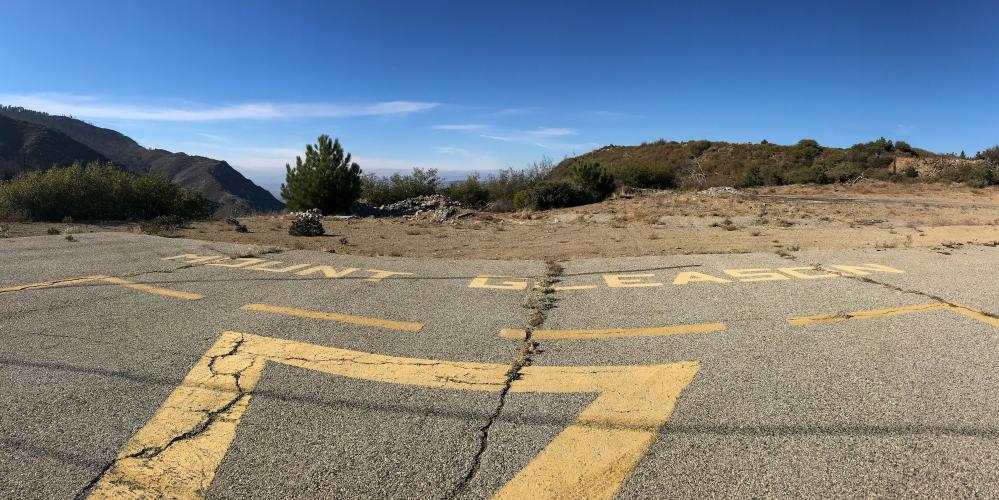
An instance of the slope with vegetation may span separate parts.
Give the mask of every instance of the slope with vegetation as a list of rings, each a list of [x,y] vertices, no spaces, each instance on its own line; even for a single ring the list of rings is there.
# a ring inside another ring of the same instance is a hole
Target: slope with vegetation
[[[476,174],[448,186],[438,177],[436,170],[414,169],[410,175],[396,174],[385,178],[370,173],[363,178],[362,198],[374,205],[392,203],[409,197],[441,193],[468,205],[496,210],[527,209],[547,209],[581,205],[605,200],[616,188],[699,189],[714,186],[752,187],[797,184],[828,184],[868,179],[897,182],[960,182],[976,188],[999,184],[999,145],[968,158],[964,155],[938,154],[915,148],[904,142],[881,139],[844,148],[825,147],[807,139],[790,146],[762,142],[758,144],[703,141],[676,142],[662,140],[637,146],[607,146],[577,157],[567,158],[555,166],[548,158],[523,170],[510,169],[485,177]]]
[[[58,165],[67,165],[76,161],[91,162],[107,160],[101,154],[59,132],[42,126],[0,116],[0,179],[9,179],[22,172],[46,169]]]
[[[157,173],[182,186],[199,192],[207,199],[219,205],[223,211],[236,213],[251,211],[272,211],[282,209],[284,205],[270,193],[245,177],[225,162],[208,158],[143,147],[128,137],[113,130],[97,127],[73,118],[46,114],[17,107],[0,106],[0,115],[57,131],[98,153],[102,158],[73,157],[69,150],[65,150],[66,154],[58,153],[59,149],[52,149],[53,153],[65,157],[58,163],[64,166],[75,161],[93,161],[105,158],[136,174]],[[44,165],[45,169],[53,165]]]
[[[699,188],[724,185],[739,187],[813,183],[822,184],[852,181],[861,178],[894,181],[905,181],[916,178],[929,181],[955,181],[981,186],[999,183],[996,171],[999,166],[999,159],[988,160],[989,155],[999,156],[996,148],[979,153],[974,160],[955,155],[941,155],[915,148],[904,142],[882,139],[856,144],[848,148],[823,147],[813,140],[805,139],[793,145],[778,145],[764,141],[758,144],[717,142],[703,140],[682,142],[662,140],[637,146],[608,146],[560,163],[552,173],[555,178],[567,176],[572,165],[580,161],[597,161],[622,185],[644,188]]]
[[[0,220],[58,221],[67,218],[78,220],[144,220],[162,216],[171,216],[179,220],[201,218],[207,215],[207,203],[200,194],[178,186],[157,174],[138,175],[121,169],[111,164],[92,163],[85,165],[77,163],[73,166],[28,172],[8,181],[0,182]]]

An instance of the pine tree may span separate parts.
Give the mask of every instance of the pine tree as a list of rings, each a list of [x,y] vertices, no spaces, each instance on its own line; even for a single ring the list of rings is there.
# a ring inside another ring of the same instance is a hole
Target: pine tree
[[[346,211],[351,204],[359,198],[361,190],[361,170],[358,164],[351,161],[351,154],[345,154],[338,140],[333,140],[326,134],[319,136],[317,145],[306,145],[305,159],[296,156],[296,167],[286,166],[286,181],[281,187],[281,194],[290,210],[302,211],[317,208],[325,214]]]

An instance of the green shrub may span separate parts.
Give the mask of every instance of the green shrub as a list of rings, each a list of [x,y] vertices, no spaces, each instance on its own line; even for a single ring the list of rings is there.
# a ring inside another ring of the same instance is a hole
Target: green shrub
[[[584,161],[575,163],[569,170],[569,177],[576,187],[584,196],[590,202],[596,202],[604,200],[614,192],[614,179],[599,163],[595,162]]]
[[[361,191],[361,170],[358,164],[351,161],[351,154],[345,153],[339,142],[324,134],[319,136],[317,144],[306,146],[305,161],[300,157],[296,157],[296,167],[286,166],[286,181],[281,187],[281,194],[290,210],[303,210],[318,209],[327,214],[346,211],[351,204],[359,198]]]
[[[508,168],[484,177],[476,173],[447,187],[435,169],[423,170],[415,167],[410,175],[397,173],[387,177],[370,174],[362,177],[362,196],[369,204],[377,206],[388,204],[414,197],[442,193],[464,204],[482,207],[487,205],[492,209],[508,209],[514,205],[513,201],[517,194],[530,189],[548,177],[554,168],[554,164],[550,158],[545,157],[523,169]]]
[[[25,173],[9,181],[0,183],[0,217],[8,219],[22,217],[46,221],[73,220],[143,220],[162,215],[174,215],[187,219],[207,217],[208,204],[200,194],[180,187],[156,174],[138,176],[108,164],[74,165],[67,167]]]
[[[984,160],[988,163],[995,166],[999,166],[999,144],[983,151],[979,153],[980,159]]]
[[[144,233],[157,235],[168,234],[182,228],[186,224],[186,220],[182,216],[172,215],[160,215],[140,224],[140,230]]]
[[[545,181],[518,193],[514,199],[514,204],[517,208],[537,210],[545,210],[579,205],[588,203],[591,198],[589,194],[581,191],[572,183],[564,181]]]
[[[908,165],[903,171],[903,175],[906,177],[911,178],[915,178],[919,175],[917,170],[912,165]]]
[[[649,189],[667,189],[676,187],[676,175],[673,169],[669,165],[660,166],[635,163],[625,165],[615,173],[614,177],[624,186]]]
[[[464,180],[456,182],[444,190],[444,193],[451,198],[467,206],[478,207],[483,206],[491,200],[489,191],[478,173],[474,173]]]
[[[362,177],[362,185],[361,196],[368,203],[375,206],[390,204],[410,198],[436,194],[442,190],[443,180],[439,177],[436,169],[425,170],[418,168],[413,168],[412,173],[408,174],[395,173],[388,177],[379,176],[375,174],[369,174]]]
[[[958,182],[964,183],[972,187],[980,188],[992,185],[999,185],[999,164],[979,163],[974,164],[962,164],[955,168],[943,170],[936,179],[941,181]]]

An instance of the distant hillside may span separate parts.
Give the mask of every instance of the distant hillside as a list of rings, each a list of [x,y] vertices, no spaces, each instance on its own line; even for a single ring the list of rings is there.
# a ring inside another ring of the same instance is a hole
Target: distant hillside
[[[63,166],[78,161],[88,162],[95,161],[108,161],[105,157],[92,149],[74,140],[62,133],[39,125],[0,116],[0,178],[9,178],[23,171],[40,170],[59,165]]]
[[[252,211],[272,211],[281,209],[284,205],[269,192],[253,183],[225,162],[208,158],[143,147],[130,138],[113,130],[97,127],[76,119],[28,110],[21,108],[0,106],[0,115],[49,128],[59,132],[126,169],[137,173],[158,172],[179,185],[197,191],[210,201],[220,204],[225,211],[236,213]],[[51,153],[61,155],[65,158],[80,159],[69,154]]]
[[[557,179],[563,176],[570,165],[577,161],[597,161],[615,177],[619,183],[639,187],[681,187],[692,188],[726,185],[740,187],[746,186],[843,182],[863,178],[894,180],[917,178],[925,180],[948,180],[984,185],[999,183],[995,166],[982,160],[958,158],[952,155],[942,155],[911,147],[904,142],[880,139],[846,148],[825,147],[812,140],[803,140],[794,145],[715,142],[705,140],[681,142],[663,140],[636,146],[607,146],[577,157],[564,159],[554,170],[551,177]]]

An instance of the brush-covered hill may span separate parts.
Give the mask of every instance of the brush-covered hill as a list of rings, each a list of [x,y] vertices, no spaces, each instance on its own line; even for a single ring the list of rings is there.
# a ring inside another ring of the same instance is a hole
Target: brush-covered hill
[[[943,155],[912,147],[903,141],[880,139],[846,148],[825,147],[812,140],[803,140],[793,145],[781,145],[769,143],[733,143],[702,140],[682,142],[660,140],[635,146],[607,146],[577,157],[564,159],[553,171],[552,178],[562,178],[572,164],[579,161],[596,161],[615,177],[618,183],[635,187],[663,188],[676,187],[695,188],[711,186],[746,186],[844,182],[862,178],[889,180],[921,179],[966,182],[973,185],[999,184],[997,165],[982,159],[968,159],[950,155]]]
[[[43,126],[0,116],[0,179],[12,177],[21,172],[46,169],[58,165],[67,165],[76,161],[89,162],[103,162],[107,160],[103,155],[60,132]]]
[[[116,131],[98,127],[73,118],[48,114],[17,107],[0,106],[0,115],[31,124],[62,134],[120,166],[135,173],[157,172],[179,185],[199,192],[207,199],[219,205],[223,211],[230,213],[263,212],[282,209],[284,205],[269,192],[246,178],[224,161],[162,150],[145,148],[130,138]],[[75,158],[76,150],[53,147],[48,154],[58,157],[62,166],[78,160],[89,161],[84,158]],[[52,164],[46,164],[41,168],[49,168]]]

